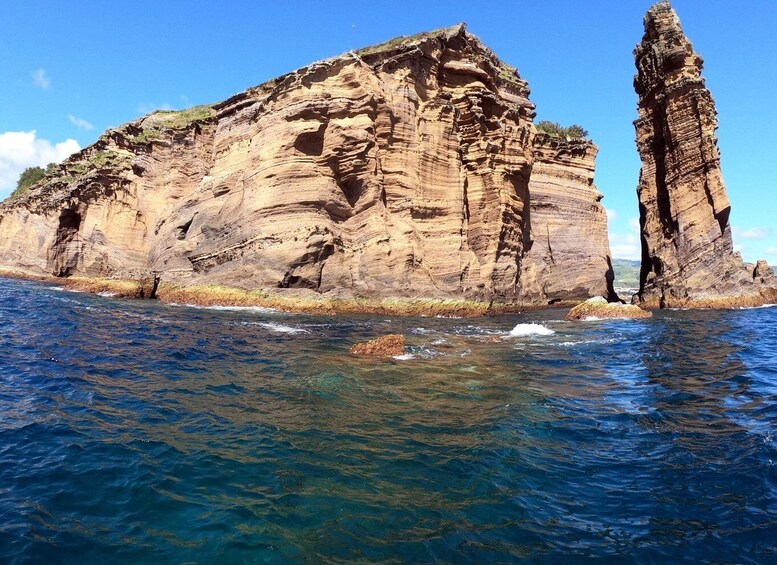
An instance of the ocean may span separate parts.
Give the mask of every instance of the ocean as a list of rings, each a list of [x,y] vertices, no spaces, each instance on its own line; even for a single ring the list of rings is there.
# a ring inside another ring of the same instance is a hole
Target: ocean
[[[0,563],[183,563],[506,562],[559,563],[582,561],[760,563],[777,561],[777,308],[705,311],[659,311],[649,320],[566,322],[564,309],[476,319],[298,315],[259,309],[216,309],[117,299],[66,291],[39,283],[0,279]],[[390,359],[356,358],[347,352],[353,343],[389,333],[404,333],[409,353]]]

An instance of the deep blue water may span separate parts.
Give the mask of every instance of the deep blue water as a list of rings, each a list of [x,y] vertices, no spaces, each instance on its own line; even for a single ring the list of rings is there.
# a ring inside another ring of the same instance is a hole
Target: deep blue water
[[[428,318],[320,317],[257,311],[224,311],[107,298],[56,290],[41,284],[0,279],[0,562],[264,563],[311,562],[574,562],[590,556],[608,562],[777,562],[777,308],[703,312],[661,311],[648,321],[563,322],[563,310],[473,320]],[[413,358],[368,361],[347,355],[352,342],[391,332],[406,333]],[[556,333],[509,336],[514,325],[536,322]]]

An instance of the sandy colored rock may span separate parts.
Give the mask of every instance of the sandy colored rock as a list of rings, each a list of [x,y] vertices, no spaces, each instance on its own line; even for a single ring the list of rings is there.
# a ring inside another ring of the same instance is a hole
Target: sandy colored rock
[[[759,290],[748,273],[739,254],[734,252],[729,218],[731,207],[723,180],[716,134],[718,123],[714,101],[701,75],[703,62],[683,32],[677,15],[668,2],[660,2],[648,10],[644,20],[645,36],[634,52],[638,71],[634,83],[639,99],[639,118],[635,123],[638,148],[642,163],[638,190],[642,248],[642,260],[640,289],[634,300],[650,307],[733,305],[737,303],[750,304],[759,300]]]
[[[635,319],[648,318],[652,316],[652,312],[644,310],[636,305],[617,302],[609,302],[603,297],[595,297],[585,301],[571,309],[565,318],[570,321],[579,320],[584,320],[589,318],[606,319]]]
[[[603,295],[614,299],[613,274],[608,240],[606,211],[601,203],[603,197],[594,184],[595,162],[599,147],[584,139],[564,140],[538,131],[533,143],[535,160],[529,184],[531,224],[530,241],[522,264],[521,283],[527,300],[540,295],[546,303],[570,300],[577,300]]]
[[[25,195],[0,204],[0,267],[63,277],[160,280],[164,287],[221,287],[278,292],[306,290],[343,300],[396,298],[451,299],[538,305],[605,292],[606,221],[592,183],[594,146],[563,148],[535,144],[534,111],[526,81],[460,25],[394,41],[312,64],[215,104],[177,112],[158,112],[105,133],[96,143],[70,158]],[[532,207],[530,180],[538,151],[537,206]],[[570,250],[574,239],[591,251]]]
[[[385,356],[395,356],[404,354],[405,343],[405,339],[403,335],[395,334],[392,334],[371,340],[367,342],[354,344],[350,349],[350,353],[356,355]]]
[[[768,265],[767,261],[762,259],[757,261],[754,267],[752,276],[754,281],[760,288],[761,295],[765,302],[772,304],[777,303],[777,276],[773,268]]]

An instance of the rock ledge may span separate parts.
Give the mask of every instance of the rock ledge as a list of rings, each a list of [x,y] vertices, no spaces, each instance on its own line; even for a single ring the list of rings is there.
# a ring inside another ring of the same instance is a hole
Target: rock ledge
[[[652,317],[652,313],[642,309],[635,305],[619,303],[619,302],[610,303],[604,297],[594,297],[572,308],[566,317],[567,320],[584,320],[589,318],[610,319],[639,319]]]

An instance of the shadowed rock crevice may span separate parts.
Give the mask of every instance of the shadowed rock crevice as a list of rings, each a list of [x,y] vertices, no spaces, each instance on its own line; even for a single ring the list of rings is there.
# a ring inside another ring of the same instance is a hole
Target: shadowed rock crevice
[[[61,211],[59,216],[55,240],[51,252],[52,273],[58,277],[66,277],[72,275],[77,268],[79,259],[78,232],[81,225],[82,217],[78,210],[74,208],[66,208]]]

